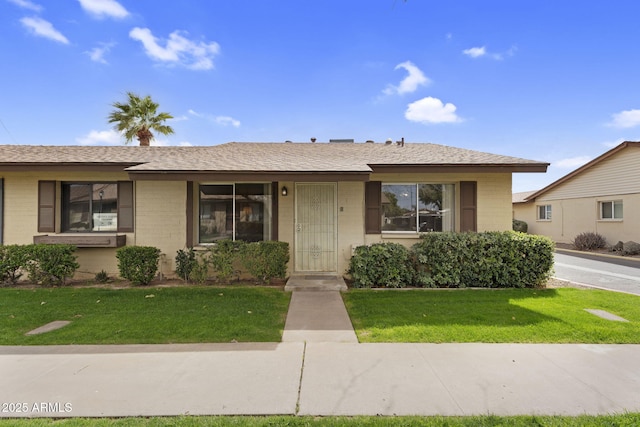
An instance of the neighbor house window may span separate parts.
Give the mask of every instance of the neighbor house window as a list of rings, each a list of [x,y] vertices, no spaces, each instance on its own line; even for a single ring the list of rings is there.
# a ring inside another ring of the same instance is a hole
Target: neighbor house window
[[[455,231],[454,215],[455,209],[455,184],[427,184],[423,183],[397,184],[382,183],[382,232],[410,232]]]
[[[538,206],[538,220],[543,220],[550,221],[552,218],[552,206],[550,205],[542,205]]]
[[[63,183],[62,188],[63,205],[62,218],[62,230],[68,232],[85,232],[118,231],[118,183]]]
[[[600,219],[605,220],[617,220],[623,218],[623,204],[622,200],[616,200],[614,201],[607,201],[599,202]]]
[[[212,243],[222,239],[242,240],[250,242],[271,240],[272,202],[271,185],[259,183],[244,183],[242,184],[204,184],[199,186],[199,243]]]

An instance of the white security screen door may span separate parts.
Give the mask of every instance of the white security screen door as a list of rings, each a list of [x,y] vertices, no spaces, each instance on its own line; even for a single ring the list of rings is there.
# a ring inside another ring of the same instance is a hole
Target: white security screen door
[[[297,183],[295,194],[296,199],[295,226],[295,270],[301,272],[305,271],[314,272],[335,272],[337,268],[337,232],[336,183]]]

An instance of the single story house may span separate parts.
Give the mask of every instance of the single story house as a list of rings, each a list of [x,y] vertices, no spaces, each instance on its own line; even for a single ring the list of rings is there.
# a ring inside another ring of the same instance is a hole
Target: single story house
[[[36,146],[14,145],[0,146],[0,218],[2,222],[0,240],[3,244],[54,243],[72,243],[77,245],[81,273],[93,274],[102,270],[117,275],[116,248],[123,245],[146,245],[158,247],[162,251],[161,274],[173,274],[175,253],[180,249],[210,245],[220,239],[275,240],[289,242],[291,250],[289,273],[344,273],[355,246],[380,242],[401,242],[408,246],[416,242],[421,233],[430,231],[507,230],[511,229],[511,181],[513,172],[546,172],[547,163],[427,143],[355,143],[352,139],[326,143],[229,143],[213,146],[181,147],[101,146]]]
[[[525,194],[514,194],[513,203],[513,218],[528,222],[528,233],[546,235],[558,243],[571,243],[578,234],[585,232],[595,232],[604,236],[609,244],[614,245],[619,241],[625,242],[631,240],[640,242],[640,142],[627,142],[622,143],[542,189]]]

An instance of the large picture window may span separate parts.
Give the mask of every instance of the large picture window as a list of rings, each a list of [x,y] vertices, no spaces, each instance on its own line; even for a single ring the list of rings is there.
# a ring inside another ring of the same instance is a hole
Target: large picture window
[[[412,232],[455,231],[454,213],[455,209],[455,186],[451,184],[426,184],[422,183],[400,184],[390,184],[382,183],[382,232]]]
[[[258,183],[236,184],[204,184],[199,186],[199,243],[211,243],[223,239],[243,240],[250,242],[271,240],[272,200],[271,185]]]
[[[64,232],[93,232],[108,231],[112,232],[118,230],[118,183],[67,183],[62,185],[63,208],[62,217],[62,226]]]

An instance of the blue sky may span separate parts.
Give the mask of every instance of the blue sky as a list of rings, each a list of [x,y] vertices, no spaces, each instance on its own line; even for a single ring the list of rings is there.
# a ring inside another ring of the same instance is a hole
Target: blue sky
[[[439,1],[423,0],[238,0],[230,1],[196,0],[167,1],[147,0],[0,0],[0,144],[106,145],[124,143],[106,121],[113,102],[125,100],[127,91],[150,96],[173,116],[174,135],[158,137],[154,145],[213,145],[231,141],[301,141],[349,138],[381,142],[387,139],[436,143],[550,162],[548,174],[515,174],[513,191],[538,190],[624,140],[640,140],[640,33],[637,29],[640,5],[637,0],[596,1],[462,0]]]

